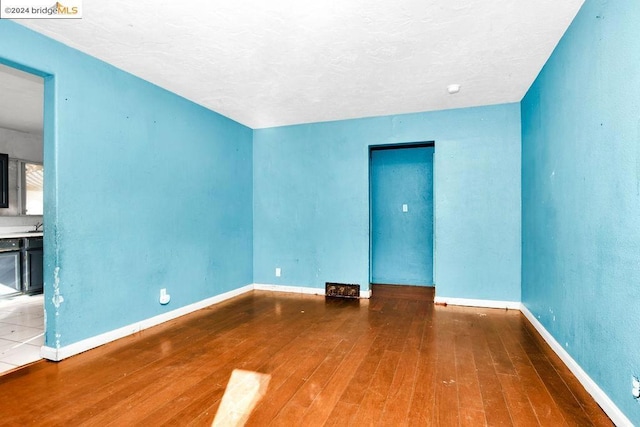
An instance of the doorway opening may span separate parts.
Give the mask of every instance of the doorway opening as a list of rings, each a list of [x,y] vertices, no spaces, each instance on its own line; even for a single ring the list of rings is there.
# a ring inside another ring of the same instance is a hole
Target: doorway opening
[[[43,270],[44,166],[44,116],[45,80],[41,76],[0,63],[0,91],[3,95],[0,99],[0,152],[7,159],[3,187],[3,199],[8,202],[0,209],[0,374],[41,359],[40,350],[44,343],[45,324],[44,317]]]
[[[376,146],[371,146],[369,150],[370,202],[370,282],[373,285],[393,285],[434,286],[434,163],[435,145],[433,141],[417,143]]]

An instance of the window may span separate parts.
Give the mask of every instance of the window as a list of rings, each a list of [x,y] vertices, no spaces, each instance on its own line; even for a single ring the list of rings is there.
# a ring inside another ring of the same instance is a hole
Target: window
[[[0,216],[39,215],[43,215],[43,165],[23,160],[9,158],[8,167],[8,192],[7,192],[9,207],[0,209]]]
[[[24,162],[23,167],[24,178],[23,180],[24,208],[23,213],[26,215],[43,215],[43,167],[41,164],[29,163]]]

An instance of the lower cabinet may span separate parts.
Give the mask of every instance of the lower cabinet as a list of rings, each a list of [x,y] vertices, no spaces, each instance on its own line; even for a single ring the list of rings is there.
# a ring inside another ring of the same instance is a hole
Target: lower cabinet
[[[22,276],[23,285],[22,289],[24,293],[28,293],[30,294],[43,292],[43,248],[41,236],[36,238],[26,238],[23,247],[23,253]]]
[[[34,294],[43,292],[43,241],[42,237],[26,237],[20,238],[0,239],[0,296],[7,295],[12,295],[17,293]]]
[[[37,293],[42,292],[43,288],[43,249],[37,250],[24,251],[23,276],[23,292],[28,293]]]

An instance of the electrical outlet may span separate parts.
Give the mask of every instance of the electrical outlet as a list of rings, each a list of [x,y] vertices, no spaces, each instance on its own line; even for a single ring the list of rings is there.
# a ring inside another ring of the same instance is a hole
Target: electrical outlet
[[[281,269],[280,267],[276,267],[275,270],[275,276],[277,277],[281,277]]]
[[[635,399],[640,399],[640,381],[637,377],[633,376],[632,379],[632,394]]]

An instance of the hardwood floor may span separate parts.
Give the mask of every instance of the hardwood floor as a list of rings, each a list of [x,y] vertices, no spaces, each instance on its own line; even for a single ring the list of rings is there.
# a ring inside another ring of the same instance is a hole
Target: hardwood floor
[[[120,426],[211,425],[233,369],[241,369],[271,375],[265,395],[250,415],[247,425],[328,425],[511,426],[613,425],[609,419],[518,311],[433,306],[423,289],[379,288],[370,300],[327,299],[323,297],[255,291],[57,363],[42,361],[0,377],[0,425]]]

